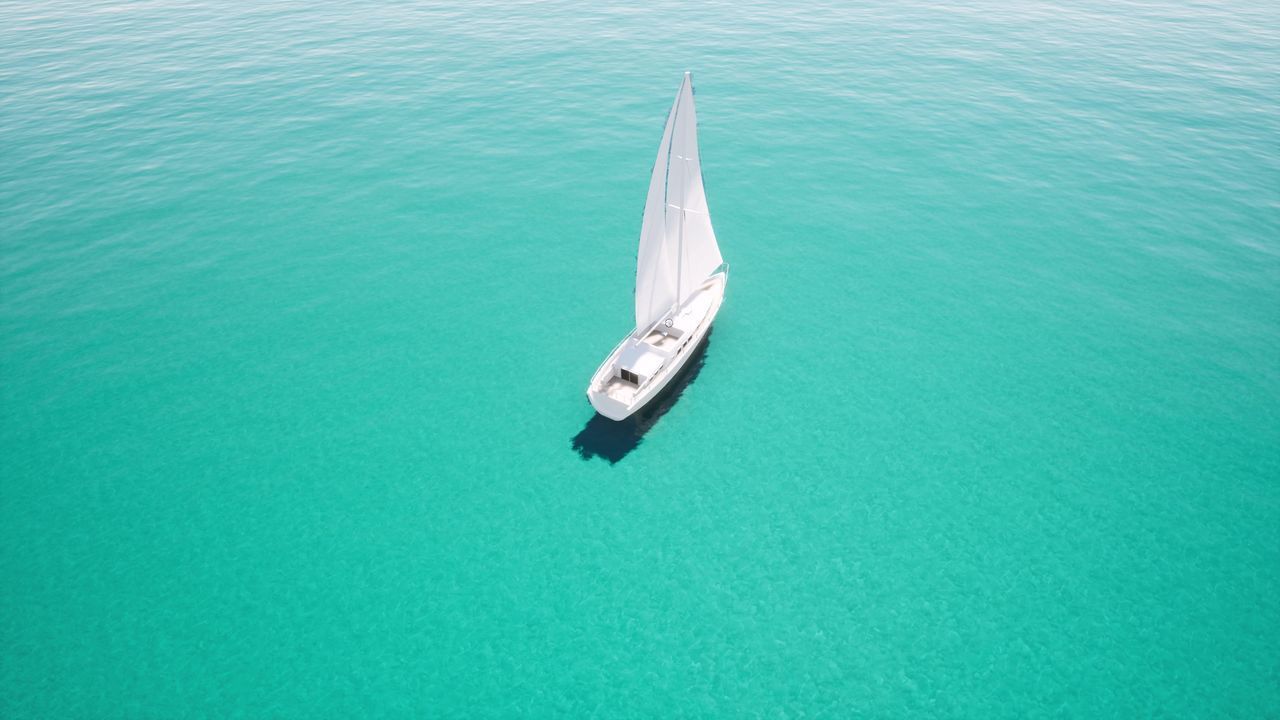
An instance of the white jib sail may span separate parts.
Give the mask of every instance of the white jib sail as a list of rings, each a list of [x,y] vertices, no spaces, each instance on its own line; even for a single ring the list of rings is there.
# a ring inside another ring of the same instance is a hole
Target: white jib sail
[[[642,225],[637,267],[635,311],[637,330],[645,330],[687,299],[712,272],[723,263],[710,220],[702,179],[697,143],[697,129],[691,76],[687,72],[669,114],[651,179]]]

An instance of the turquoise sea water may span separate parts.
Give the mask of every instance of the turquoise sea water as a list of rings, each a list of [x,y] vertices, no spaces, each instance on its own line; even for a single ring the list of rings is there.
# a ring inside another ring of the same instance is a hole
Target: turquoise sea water
[[[1280,14],[1272,2],[915,3],[494,4],[185,3],[163,1],[0,4],[0,717],[224,717],[1272,717],[1280,715]],[[697,82],[704,178],[730,277],[728,297],[701,361],[677,397],[641,423],[618,427],[593,419],[584,385],[630,324],[635,249],[646,185],[665,114],[686,68]]]

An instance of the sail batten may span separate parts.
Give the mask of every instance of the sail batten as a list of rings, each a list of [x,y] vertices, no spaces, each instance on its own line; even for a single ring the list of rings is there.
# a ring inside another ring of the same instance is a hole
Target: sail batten
[[[635,313],[637,331],[643,331],[681,305],[722,262],[710,220],[701,174],[691,76],[686,73],[668,117],[653,170],[643,218],[637,264]]]

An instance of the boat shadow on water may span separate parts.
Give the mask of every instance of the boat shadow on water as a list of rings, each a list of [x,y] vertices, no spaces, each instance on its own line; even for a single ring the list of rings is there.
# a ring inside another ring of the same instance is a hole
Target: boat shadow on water
[[[598,414],[593,414],[581,431],[572,438],[571,447],[584,460],[600,457],[615,465],[639,446],[643,438],[695,380],[703,369],[714,326],[707,333],[679,374],[657,396],[638,412],[621,421],[614,421]]]

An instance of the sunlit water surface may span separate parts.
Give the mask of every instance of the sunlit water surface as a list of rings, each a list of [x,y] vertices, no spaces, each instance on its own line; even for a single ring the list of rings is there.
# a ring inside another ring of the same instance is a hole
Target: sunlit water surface
[[[1280,24],[1272,2],[842,3],[455,4],[209,3],[163,1],[0,4],[0,714],[6,718],[373,717],[1265,717],[1280,714]],[[704,354],[676,395],[639,422],[619,427],[595,420],[582,391],[598,363],[630,327],[635,248],[646,184],[666,112],[686,68],[697,81],[704,172],[715,226],[732,273],[726,302]]]

